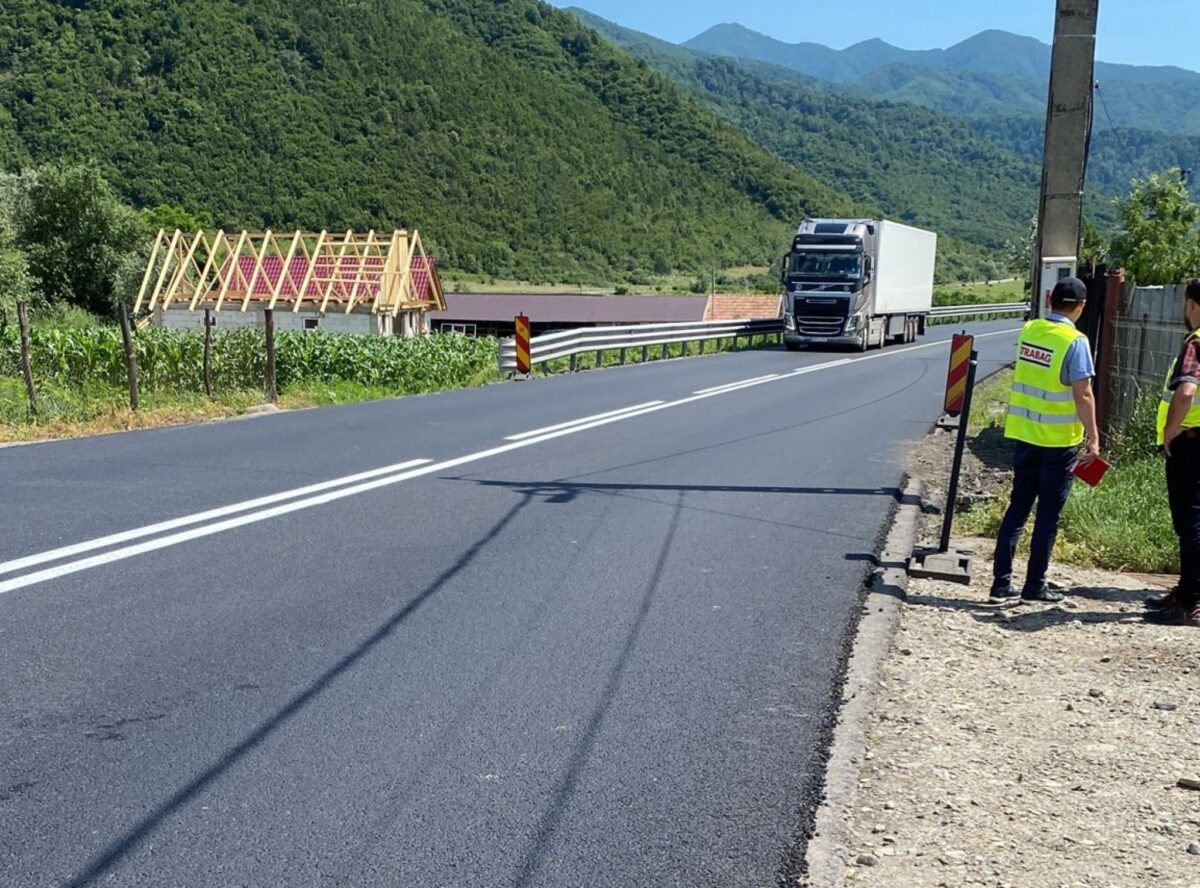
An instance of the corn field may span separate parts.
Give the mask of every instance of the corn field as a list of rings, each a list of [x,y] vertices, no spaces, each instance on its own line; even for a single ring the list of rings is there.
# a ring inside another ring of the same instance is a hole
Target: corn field
[[[407,393],[425,392],[469,384],[496,364],[497,342],[493,339],[443,335],[417,338],[373,337],[315,332],[281,332],[276,334],[277,383],[282,389],[290,384],[345,381]],[[123,387],[127,378],[122,338],[119,328],[98,326],[79,329],[34,329],[31,333],[31,359],[35,380],[73,388],[87,382]],[[135,332],[134,341],[140,388],[146,391],[201,391],[203,387],[203,333],[147,328]],[[246,329],[212,334],[211,375],[214,390],[245,390],[262,386],[266,363],[263,332]],[[0,333],[0,377],[20,377],[19,333],[12,324]]]

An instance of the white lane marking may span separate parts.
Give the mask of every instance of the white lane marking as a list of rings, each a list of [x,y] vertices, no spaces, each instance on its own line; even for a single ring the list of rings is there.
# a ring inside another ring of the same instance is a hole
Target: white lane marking
[[[0,563],[0,575],[26,568],[164,532],[314,493],[430,463],[429,459],[418,459],[302,487],[185,516],[28,556]]]
[[[537,436],[545,433],[557,431],[598,419],[613,417],[646,407],[661,405],[664,401],[658,400],[602,413],[583,417],[543,428],[507,436],[504,440],[509,441],[518,441]]]
[[[730,393],[724,390],[713,393],[694,395],[669,402],[665,402],[577,425],[437,463],[428,463],[418,468],[272,508],[119,549],[0,582],[0,594],[34,585],[164,548],[293,512],[455,468],[570,435]],[[865,360],[861,358],[834,361],[808,366],[789,375],[739,386],[737,391]],[[945,344],[938,342],[885,353],[873,357],[883,357]],[[1016,329],[986,334],[978,337],[1017,333]]]
[[[749,379],[711,387],[693,392],[693,394],[699,395],[716,393],[735,388],[748,384],[761,382],[777,378],[780,374],[771,374]]]

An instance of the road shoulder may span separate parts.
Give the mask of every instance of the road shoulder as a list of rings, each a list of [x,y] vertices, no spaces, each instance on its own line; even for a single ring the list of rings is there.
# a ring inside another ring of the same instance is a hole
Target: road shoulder
[[[830,888],[850,884],[892,888],[979,885],[1039,888],[1148,885],[1193,888],[1200,880],[1200,793],[1180,786],[1180,780],[1200,780],[1200,708],[1195,697],[1200,674],[1200,637],[1190,628],[1152,627],[1141,620],[1143,596],[1166,581],[1057,565],[1050,578],[1073,592],[1063,605],[993,605],[988,602],[989,541],[960,539],[955,545],[975,549],[978,559],[971,587],[914,579],[886,622],[876,603],[865,620],[851,668],[877,660],[880,667],[849,686],[828,780],[829,803],[818,816],[818,834],[809,848],[809,885]],[[930,448],[946,448],[951,436],[934,433],[915,453],[909,466],[918,476],[943,463]],[[882,656],[869,636],[873,622],[896,625]],[[920,534],[929,537],[940,518],[924,514]],[[936,477],[925,486],[934,502],[940,498]]]

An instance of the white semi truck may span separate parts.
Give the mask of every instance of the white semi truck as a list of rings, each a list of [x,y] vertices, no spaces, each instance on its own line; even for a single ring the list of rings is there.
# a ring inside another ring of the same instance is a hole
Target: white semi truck
[[[782,281],[785,291],[782,305],[785,321],[785,344],[790,351],[811,344],[849,345],[863,351],[871,347],[881,347],[889,341],[909,343],[925,332],[926,318],[932,306],[937,237],[933,232],[883,220],[809,219],[802,223],[783,262]]]

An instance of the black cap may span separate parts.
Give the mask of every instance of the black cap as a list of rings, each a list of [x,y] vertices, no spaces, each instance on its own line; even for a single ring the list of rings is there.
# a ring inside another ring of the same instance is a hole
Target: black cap
[[[1087,302],[1087,288],[1082,281],[1074,277],[1068,277],[1058,280],[1051,294],[1051,304],[1056,305],[1069,305]]]

